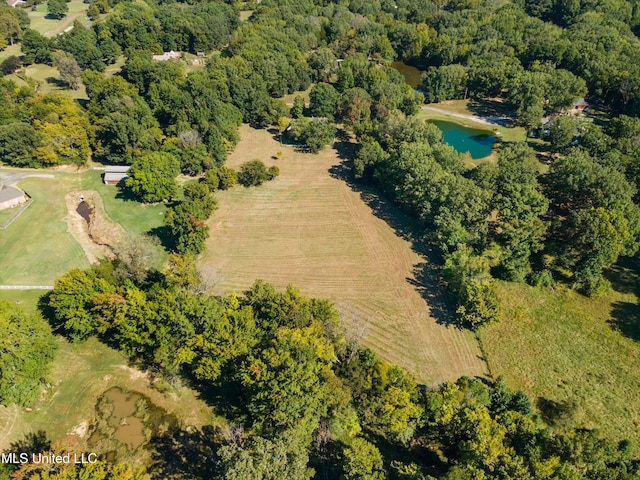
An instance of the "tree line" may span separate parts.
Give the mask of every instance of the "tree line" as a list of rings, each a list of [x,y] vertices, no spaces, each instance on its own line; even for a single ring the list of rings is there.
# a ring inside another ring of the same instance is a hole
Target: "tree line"
[[[78,343],[93,335],[126,353],[134,363],[174,382],[187,382],[197,388],[223,418],[225,426],[216,432],[206,428],[198,432],[171,431],[154,441],[155,448],[172,448],[146,469],[151,478],[290,479],[332,478],[355,479],[556,479],[571,480],[580,478],[618,480],[635,478],[640,468],[627,442],[612,443],[601,438],[596,431],[551,427],[534,412],[528,396],[510,389],[501,377],[488,386],[481,380],[464,378],[432,388],[420,388],[406,371],[384,362],[349,335],[331,302],[305,297],[293,286],[281,291],[259,280],[245,293],[216,297],[207,294],[190,257],[172,256],[163,271],[142,269],[135,277],[121,259],[105,260],[87,270],[73,270],[55,282],[55,287],[43,303],[54,327]],[[97,464],[93,465],[47,467],[47,472],[35,467],[2,465],[6,472],[32,479],[118,478],[145,479],[145,472],[120,465]],[[33,437],[22,446],[37,451],[74,451],[74,447]],[[186,462],[175,462],[187,447],[197,468]]]

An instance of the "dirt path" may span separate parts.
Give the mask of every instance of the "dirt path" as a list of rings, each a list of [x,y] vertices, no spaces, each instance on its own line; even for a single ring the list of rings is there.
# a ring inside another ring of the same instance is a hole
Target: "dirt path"
[[[219,208],[210,220],[211,234],[199,263],[200,270],[212,286],[213,293],[241,292],[251,286],[255,279],[262,279],[282,288],[290,284],[300,289],[303,294],[333,300],[350,331],[361,330],[363,343],[372,348],[384,359],[402,366],[414,374],[419,381],[431,385],[463,376],[487,376],[487,371],[478,345],[472,334],[446,325],[451,318],[440,289],[439,278],[428,259],[414,251],[406,233],[412,223],[392,205],[368,191],[356,191],[340,178],[341,161],[332,148],[315,155],[298,153],[290,148],[281,146],[265,130],[255,130],[245,125],[241,129],[241,142],[229,158],[228,165],[235,168],[245,161],[257,158],[269,165],[278,165],[282,174],[273,181],[256,188],[237,187],[218,194]],[[272,160],[279,150],[284,152],[281,160]]]
[[[448,115],[454,117],[470,120],[474,122],[486,125],[495,126],[495,125],[504,126],[512,120],[508,117],[504,116],[489,116],[483,117],[475,115],[458,113],[435,107],[429,106],[421,106],[422,109]]]
[[[77,13],[69,17],[66,17],[64,21],[57,27],[51,31],[48,32],[44,35],[48,38],[52,38],[62,32],[65,28],[71,24],[79,17],[87,15],[87,10],[82,11]]]

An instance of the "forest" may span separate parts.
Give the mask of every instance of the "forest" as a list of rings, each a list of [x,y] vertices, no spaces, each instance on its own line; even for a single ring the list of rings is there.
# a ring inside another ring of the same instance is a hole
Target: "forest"
[[[86,271],[72,271],[58,281],[42,309],[55,328],[78,343],[93,335],[125,352],[134,361],[169,378],[186,378],[209,396],[238,431],[226,436],[201,434],[198,447],[212,453],[198,471],[149,472],[159,478],[283,478],[636,479],[640,468],[624,438],[613,444],[593,431],[555,431],[538,417],[526,395],[509,390],[500,378],[488,386],[468,377],[436,388],[419,388],[407,373],[378,359],[373,352],[350,342],[330,302],[306,298],[293,288],[281,293],[260,281],[242,295],[216,298],[202,294],[191,256],[201,252],[209,232],[205,221],[217,208],[213,192],[238,182],[253,186],[278,175],[255,163],[238,173],[223,164],[238,141],[238,127],[244,122],[289,136],[312,155],[328,145],[339,130],[358,144],[350,163],[352,180],[375,187],[417,219],[424,241],[437,249],[460,327],[474,329],[503,320],[496,289],[496,279],[552,287],[559,283],[595,299],[612,287],[603,274],[621,258],[636,256],[640,243],[640,38],[640,4],[634,0],[484,1],[480,0],[312,1],[264,0],[256,5],[217,1],[94,1],[89,4],[90,29],[76,22],[71,30],[49,39],[31,28],[22,8],[0,10],[0,37],[8,44],[19,43],[22,55],[5,60],[0,67],[5,75],[30,64],[54,65],[70,90],[85,86],[88,99],[82,102],[3,79],[0,83],[0,157],[7,166],[43,168],[92,161],[132,165],[125,189],[142,202],[169,202],[165,223],[171,233],[173,257],[164,271],[148,270],[121,260],[101,263]],[[545,165],[533,142],[499,143],[496,160],[465,169],[462,155],[443,142],[440,130],[415,118],[423,104],[463,98],[489,99],[509,111],[512,123],[526,128],[527,136],[542,136],[552,159]],[[54,351],[44,323],[40,364],[26,366],[27,350],[14,360],[30,379],[19,396],[0,393],[1,402],[29,403]],[[209,55],[203,69],[188,70],[182,61],[154,61],[152,55],[172,50]],[[583,96],[601,114],[587,124],[563,113]],[[420,89],[413,90],[389,63],[395,59],[423,70]],[[23,472],[17,478],[83,478],[83,468],[55,473]],[[142,473],[100,464],[102,478],[137,478]],[[0,315],[4,322],[26,323],[25,313],[2,307]],[[197,179],[180,190],[174,178],[180,173]],[[104,74],[121,57],[125,60],[117,75]],[[240,10],[253,10],[247,21],[240,21]],[[281,97],[296,94],[290,106]],[[308,105],[299,92],[309,90]]]

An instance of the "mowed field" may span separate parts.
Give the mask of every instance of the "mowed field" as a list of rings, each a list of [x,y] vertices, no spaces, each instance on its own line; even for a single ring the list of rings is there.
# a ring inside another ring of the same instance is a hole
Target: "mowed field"
[[[55,178],[25,178],[17,184],[33,198],[32,204],[8,227],[0,232],[0,285],[53,285],[54,280],[73,268],[86,268],[90,265],[80,246],[68,232],[64,217],[68,214],[64,198],[67,192],[78,189],[79,177],[72,174],[57,173]]]
[[[251,286],[255,279],[262,279],[279,287],[294,285],[306,295],[331,299],[336,304],[347,325],[352,329],[365,331],[363,343],[372,348],[384,359],[407,368],[421,383],[432,384],[455,379],[462,375],[485,376],[487,372],[477,342],[472,334],[437,322],[423,296],[431,296],[438,305],[444,302],[437,281],[422,287],[416,284],[414,270],[423,268],[427,260],[415,252],[410,243],[397,235],[392,227],[376,215],[358,192],[331,174],[342,163],[334,149],[327,149],[317,155],[296,152],[289,147],[282,147],[266,130],[257,130],[245,125],[241,129],[241,142],[226,163],[235,168],[245,161],[258,158],[268,165],[278,164],[281,174],[276,180],[254,188],[235,187],[228,191],[218,193],[219,207],[210,220],[211,232],[205,251],[199,259],[199,267],[207,281],[214,284],[214,293],[240,292]],[[394,216],[394,222],[406,221],[399,212],[388,206],[386,212]],[[272,158],[280,150],[284,156],[277,161]]]
[[[638,395],[640,354],[640,279],[636,269],[618,265],[609,274],[614,289],[598,299],[590,299],[559,285],[553,289],[500,282],[499,295],[504,311],[504,321],[481,330],[480,336],[493,375],[505,375],[509,386],[528,393],[545,419],[558,426],[597,429],[605,436],[616,441],[625,438],[631,439],[636,454],[640,452],[640,399]]]
[[[167,207],[163,204],[145,205],[125,197],[119,188],[102,184],[101,171],[89,170],[75,173],[53,170],[6,169],[5,173],[20,174],[53,175],[54,178],[27,177],[20,180],[17,186],[27,192],[33,199],[32,204],[4,230],[0,230],[0,285],[52,285],[55,280],[73,268],[89,268],[89,262],[82,248],[69,231],[69,226],[65,220],[69,216],[64,196],[72,191],[90,190],[98,192],[103,202],[105,213],[109,219],[121,225],[125,231],[135,234],[144,234],[162,225],[164,212]],[[166,253],[159,244],[157,250],[158,266],[167,259]]]

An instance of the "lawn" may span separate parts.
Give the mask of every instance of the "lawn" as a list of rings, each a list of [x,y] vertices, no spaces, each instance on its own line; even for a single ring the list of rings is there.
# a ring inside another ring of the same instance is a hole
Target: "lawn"
[[[638,395],[640,352],[639,336],[640,314],[637,291],[638,274],[627,267],[618,266],[612,274],[614,290],[599,299],[589,299],[562,287],[551,289],[504,283],[500,285],[499,294],[505,313],[504,319],[500,324],[483,329],[480,336],[491,371],[494,376],[504,374],[511,387],[527,392],[545,416],[558,424],[587,428],[598,428],[605,435],[614,439],[629,438],[633,440],[636,452],[640,452],[640,399]]]
[[[18,185],[33,197],[33,203],[6,229],[0,231],[0,284],[19,285],[52,285],[54,280],[73,268],[87,268],[89,264],[81,248],[67,231],[67,225],[63,219],[67,214],[64,197],[67,192],[78,188],[80,176],[68,173],[57,173],[55,178],[25,178]]]
[[[433,384],[467,375],[484,375],[486,371],[477,342],[472,334],[444,325],[450,319],[438,281],[432,270],[433,264],[424,256],[415,251],[409,237],[413,224],[396,209],[372,192],[353,189],[339,176],[342,166],[335,149],[327,149],[317,155],[296,152],[291,147],[282,147],[266,130],[255,130],[243,124],[240,142],[226,164],[237,169],[242,162],[257,158],[269,165],[278,165],[281,173],[278,178],[259,187],[249,188],[238,186],[218,194],[219,207],[210,220],[211,231],[205,251],[199,258],[199,268],[215,293],[244,291],[258,278],[282,287],[292,284],[307,295],[328,298],[334,302],[351,331],[361,329],[364,333],[363,343],[372,348],[383,358],[406,368],[425,384]],[[273,160],[279,150],[284,152],[281,159]]]
[[[148,375],[141,371],[130,367],[124,355],[92,338],[84,342],[70,343],[59,337],[59,345],[54,368],[49,379],[51,386],[36,404],[32,406],[33,410],[28,412],[15,406],[7,407],[0,406],[0,450],[6,450],[11,442],[22,439],[26,433],[44,430],[52,440],[63,440],[74,431],[78,433],[91,424],[94,418],[96,402],[99,396],[108,389],[116,386],[144,394],[156,405],[177,416],[182,428],[197,427],[211,423],[213,419],[211,409],[199,397],[198,393],[185,387],[169,387],[165,385],[162,392],[153,386]],[[86,434],[80,441],[79,449],[83,449]]]
[[[0,52],[0,63],[4,61],[6,59],[11,56],[19,56],[21,55],[20,44],[16,43],[12,46],[8,46]]]
[[[38,91],[42,93],[60,93],[75,99],[79,99],[88,100],[85,87],[81,82],[79,88],[75,90],[69,88],[60,81],[60,75],[57,68],[49,65],[41,64],[34,64],[27,67],[22,68],[15,73],[7,76],[5,78],[12,80],[20,86],[27,85],[38,86]]]
[[[147,232],[162,225],[166,206],[164,203],[152,204],[144,204],[139,202],[131,197],[119,187],[105,185],[101,177],[102,171],[96,170],[89,170],[82,175],[82,190],[94,190],[98,192],[102,198],[107,215],[114,221],[118,223],[128,232],[136,234],[142,234]]]
[[[0,290],[0,302],[10,302],[21,306],[26,312],[33,313],[38,310],[38,302],[43,295],[47,293],[47,290]]]
[[[71,18],[87,9],[87,4],[82,1],[84,0],[71,0],[68,4],[69,10],[66,17],[62,19],[57,19],[47,18],[47,3],[45,2],[37,6],[35,10],[28,10],[29,17],[31,21],[30,28],[36,30],[46,36],[51,36],[54,32],[57,29]],[[86,16],[81,14],[78,18],[83,24],[87,24]]]
[[[89,170],[79,173],[74,173],[59,171],[38,171],[42,173],[54,174],[56,178],[24,178],[17,184],[33,197],[33,202],[6,230],[0,230],[0,285],[52,285],[55,280],[73,268],[87,268],[89,263],[81,247],[67,229],[67,223],[63,220],[67,215],[65,196],[68,192],[84,190],[95,190],[101,195],[108,218],[120,224],[127,232],[138,234],[146,233],[162,225],[164,212],[166,208],[165,204],[149,205],[141,204],[124,196],[119,188],[103,185],[101,178],[101,171]],[[162,247],[158,246],[158,262],[162,263],[168,258]]]

